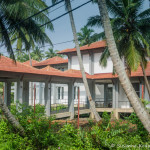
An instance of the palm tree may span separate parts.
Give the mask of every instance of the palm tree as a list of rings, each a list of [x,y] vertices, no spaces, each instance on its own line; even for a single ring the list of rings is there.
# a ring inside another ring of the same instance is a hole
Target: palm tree
[[[56,57],[54,56],[64,57],[60,54],[58,54],[56,53],[60,51],[56,50],[53,50],[53,48],[49,48],[45,53],[45,56],[48,60],[48,58]]]
[[[41,25],[51,20],[45,15],[49,12],[46,11],[25,21],[22,21],[22,19],[23,20],[32,15],[38,12],[46,7],[46,3],[41,0],[36,1],[32,0],[21,0],[23,1],[17,0],[13,1],[5,0],[1,0],[0,3],[0,31],[1,29],[0,35],[1,43],[4,44],[7,49],[8,52],[13,59],[14,55],[13,50],[11,44],[15,42],[17,39],[17,49],[21,49],[23,45],[25,49],[28,50],[36,43],[38,44],[51,43],[50,39],[48,37],[45,32],[43,28],[40,28],[40,24]],[[53,26],[51,23],[46,25],[45,27],[51,30],[53,30]],[[21,21],[23,22],[19,23],[21,24],[16,24],[16,23]]]
[[[25,49],[19,50],[21,49],[17,49],[16,51],[15,49],[15,56],[16,60],[20,62],[24,62],[29,60],[29,56],[26,52]]]
[[[104,0],[98,0],[98,5],[101,16],[102,21],[105,33],[107,43],[109,52],[114,65],[115,69],[117,73],[121,84],[129,100],[130,101],[135,112],[143,124],[146,130],[150,133],[150,118],[149,113],[144,106],[140,100],[133,87],[125,71],[124,66],[120,58],[115,41],[113,34],[109,17],[107,10],[106,1]],[[142,2],[142,0],[135,0],[135,2]],[[121,1],[124,2],[128,2],[126,1]]]
[[[33,43],[33,42],[39,44],[43,45],[45,43],[51,43],[50,39],[48,37],[44,31],[44,29],[39,26],[51,20],[45,15],[49,12],[47,11],[25,21],[23,21],[21,20],[23,20],[45,8],[46,8],[46,3],[42,0],[34,1],[36,0],[12,0],[14,1],[6,0],[0,0],[0,40],[1,44],[5,46],[11,58],[15,59],[13,50],[11,45],[16,39],[16,38],[20,41],[17,41],[17,46],[20,50],[22,42],[24,47],[28,51]],[[14,127],[18,128],[21,133],[23,133],[23,129],[20,125],[11,114],[8,109],[4,104],[0,102],[0,107],[4,113],[9,122],[11,122]],[[53,25],[51,24],[47,24],[46,28],[53,30]],[[22,23],[18,24],[17,23],[21,21],[23,22],[20,22]]]
[[[143,1],[137,1],[139,0],[133,1],[129,0],[127,4],[126,1],[122,0],[116,1],[108,0],[106,1],[107,3],[108,9],[110,12],[112,17],[111,20],[110,18],[114,36],[117,46],[120,57],[121,58],[125,59],[125,63],[126,67],[129,71],[133,70],[135,71],[139,67],[139,63],[141,65],[143,72],[146,85],[148,90],[149,96],[150,98],[150,86],[149,86],[147,78],[145,74],[145,70],[147,62],[146,56],[150,56],[149,45],[149,37],[150,33],[149,29],[150,25],[149,21],[150,19],[150,9],[141,12],[141,6],[143,5]],[[97,26],[102,27],[102,21],[99,16],[93,16],[95,17],[90,17],[88,21],[88,25],[93,26]],[[104,66],[108,65],[107,64],[107,59],[110,55],[108,48],[106,48],[100,60],[100,64]],[[101,38],[105,39],[104,32],[103,32],[99,34],[99,38]],[[117,7],[117,6],[119,6],[119,11]]]
[[[94,42],[98,40],[98,39],[95,38],[94,30],[93,29],[89,29],[87,26],[83,26],[85,27],[81,28],[81,32],[79,32],[77,33],[78,37],[78,41],[81,43],[79,45],[81,46],[89,44],[87,45],[89,45]]]
[[[0,97],[0,107],[5,116],[12,125],[14,128],[15,130],[16,128],[19,132],[21,136],[25,136],[25,132],[23,127],[22,127],[18,121],[19,120],[16,120],[14,116],[13,116],[8,108],[4,103],[2,99],[2,97]]]
[[[41,60],[45,57],[42,49],[41,51],[38,47],[34,47],[36,48],[32,51],[31,56],[33,60],[41,61]]]
[[[92,98],[89,88],[87,80],[85,73],[83,64],[81,54],[78,40],[77,35],[75,24],[73,16],[73,13],[71,12],[72,8],[71,9],[71,4],[70,0],[65,0],[66,10],[69,11],[70,22],[71,24],[73,34],[74,38],[74,40],[77,52],[78,59],[80,68],[82,75],[83,81],[85,88],[86,92],[91,108],[92,111],[94,115],[96,120],[99,121],[100,121],[101,118],[100,117],[98,113],[96,112],[94,100],[93,102]],[[54,3],[59,0],[52,0],[53,4]]]

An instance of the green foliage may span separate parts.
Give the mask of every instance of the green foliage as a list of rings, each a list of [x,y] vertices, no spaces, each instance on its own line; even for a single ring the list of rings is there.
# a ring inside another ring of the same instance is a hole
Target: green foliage
[[[143,137],[144,140],[146,140],[148,135],[148,133],[139,119],[135,113],[132,113],[130,116],[125,118],[125,119],[130,121],[132,123],[137,125],[137,127],[136,134],[141,135],[139,136]]]
[[[36,44],[40,45],[44,45],[44,43],[48,43],[52,44],[49,38],[45,32],[44,28],[42,28],[39,26],[51,20],[47,17],[47,15],[48,11],[45,11],[19,24],[16,24],[34,14],[47,7],[46,3],[42,0],[35,1],[33,0],[15,0],[11,1],[5,0],[1,0],[0,3],[0,11],[2,12],[0,18],[0,30],[3,31],[0,35],[1,43],[6,47],[8,52],[13,59],[14,57],[14,52],[13,54],[12,44],[16,44],[16,49],[22,50],[23,46],[26,50],[28,50],[32,47],[33,49]],[[45,26],[45,28],[52,30],[53,30],[53,25],[50,23]]]
[[[67,108],[67,106],[62,104],[60,104],[55,107],[51,107],[51,111],[57,111],[58,112],[62,110]]]
[[[26,135],[31,142],[32,142],[32,147],[33,145],[34,149],[43,149],[48,148],[49,144],[53,145],[54,144],[56,143],[55,137],[53,133],[53,130],[55,126],[55,124],[51,124],[51,122],[53,119],[54,118],[49,118],[45,117],[45,107],[40,105],[36,105],[35,114],[34,112],[34,108],[30,106],[27,107],[24,103],[23,105],[18,104],[18,109],[20,110],[19,113],[16,109],[16,106],[14,105],[11,106],[11,112],[16,116],[20,123],[23,127],[25,129]],[[22,112],[21,110],[22,108]]]
[[[109,13],[111,17],[110,19],[112,27],[113,33],[117,46],[118,52],[120,56],[120,58],[125,60],[125,64],[127,68],[127,69],[136,71],[139,66],[142,60],[143,64],[144,62],[144,67],[146,67],[147,61],[147,56],[150,56],[150,50],[149,52],[150,42],[149,38],[150,34],[150,29],[149,31],[150,23],[150,9],[142,10],[141,9],[145,1],[141,0],[107,0],[106,2],[108,10]],[[97,15],[89,18],[87,25],[92,27],[95,26],[104,28],[103,27],[101,17]],[[104,66],[105,68],[107,65],[107,60],[110,56],[108,49],[106,48],[100,59],[100,64]],[[103,31],[102,33],[98,34],[100,40],[101,39],[106,39],[106,38]]]
[[[35,47],[32,52],[31,54],[31,58],[34,60],[38,61],[42,61],[45,56],[43,52],[45,51],[41,50],[40,49],[39,47]]]
[[[94,42],[96,42],[99,38],[98,39],[95,33],[94,35],[94,30],[87,27],[88,26],[83,26],[85,27],[81,28],[81,32],[79,32],[77,33],[78,37],[78,41],[80,42],[80,46],[83,46],[88,44],[89,45]]]
[[[61,57],[63,57],[63,55],[59,54],[56,53],[60,51],[56,50],[55,50],[51,48],[49,48],[45,53],[45,57],[48,59],[56,56]]]
[[[74,125],[65,123],[65,125],[61,126],[55,123],[52,123],[53,118],[48,118],[44,116],[45,112],[44,106],[36,105],[36,110],[34,114],[34,108],[30,106],[28,107],[25,105],[19,105],[18,108],[22,108],[23,112],[18,112],[15,105],[11,105],[11,111],[16,117],[24,128],[26,133],[26,137],[21,137],[4,118],[0,120],[0,149],[5,150],[20,150],[24,149],[28,150],[32,149],[33,150],[55,150],[59,149],[64,150],[105,150],[110,149],[114,150],[118,149],[122,150],[123,149],[139,149],[139,145],[141,146],[150,145],[150,140],[148,134],[137,117],[134,113],[129,116],[126,121],[118,120],[112,122],[110,119],[110,115],[105,111],[102,115],[103,118],[102,121],[96,124],[91,120],[89,122],[88,127],[84,128],[84,127],[77,129]],[[133,127],[130,125],[135,125]],[[146,147],[142,149],[147,149]]]
[[[33,147],[32,146],[31,142],[27,137],[23,138],[16,133],[17,134],[13,133],[13,132],[10,127],[10,126],[6,120],[1,119],[0,122],[0,149],[3,150],[26,150],[24,149],[32,150]]]
[[[145,99],[141,99],[141,100],[145,107],[149,104],[150,104],[150,102],[149,101]]]

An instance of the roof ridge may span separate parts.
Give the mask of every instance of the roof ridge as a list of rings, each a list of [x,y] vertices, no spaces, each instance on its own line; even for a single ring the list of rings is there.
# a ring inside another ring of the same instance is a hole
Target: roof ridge
[[[99,40],[101,41],[97,41],[90,44],[86,44],[86,45],[80,47],[80,49],[81,51],[86,50],[90,50],[99,48],[106,47],[106,41],[104,40]],[[58,54],[63,54],[73,52],[77,51],[76,50],[76,48],[69,48],[65,49],[61,51],[58,52]]]

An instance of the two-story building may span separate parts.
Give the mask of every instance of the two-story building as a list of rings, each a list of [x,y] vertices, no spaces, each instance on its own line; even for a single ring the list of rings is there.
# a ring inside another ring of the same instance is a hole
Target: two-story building
[[[47,89],[47,82],[51,84],[50,91],[49,96],[50,94],[50,104],[47,104],[50,108],[51,113],[56,113],[64,111],[69,112],[76,110],[78,102],[78,98],[80,98],[80,109],[84,109],[89,112],[89,105],[84,86],[81,78],[81,74],[77,56],[76,49],[72,48],[73,49],[66,49],[59,52],[59,53],[68,57],[68,60],[60,57],[55,57],[39,62],[34,62],[33,65],[38,72],[44,72],[41,74],[51,74],[46,81],[41,79],[36,79],[34,83],[30,80],[29,104],[33,105],[34,94],[36,95],[35,102],[41,104],[46,105],[45,89]],[[110,57],[107,61],[107,67],[102,67],[99,62],[102,54],[106,46],[105,41],[99,41],[94,43],[80,47],[84,67],[88,81],[92,97],[95,102],[95,106],[99,112],[108,111],[110,112],[117,108],[119,112],[132,112],[133,110],[122,88],[117,75],[112,75],[113,69],[113,64]],[[130,80],[135,90],[139,97],[148,100],[150,99],[145,85],[142,70],[140,66],[136,72],[131,72],[131,75],[129,75]],[[149,81],[150,73],[149,68],[150,70],[150,62],[149,62],[145,71]],[[29,62],[25,62],[24,65],[30,65]],[[34,86],[31,86],[31,81]],[[36,94],[34,92],[36,87]],[[61,76],[59,79],[59,73]]]

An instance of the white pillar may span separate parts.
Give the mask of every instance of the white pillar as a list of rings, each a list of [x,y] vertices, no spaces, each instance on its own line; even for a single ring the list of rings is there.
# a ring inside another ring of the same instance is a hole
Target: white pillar
[[[23,104],[24,104],[28,106],[29,104],[29,82],[28,81],[24,81],[23,84],[23,102],[22,100]]]
[[[4,103],[9,107],[11,103],[11,82],[7,81],[4,83]]]
[[[119,108],[119,102],[118,104],[119,94],[119,80],[117,78],[116,85],[115,92],[116,90],[115,94],[116,92],[115,96],[115,100],[116,104],[115,106],[117,106],[114,108]]]
[[[74,82],[70,82],[68,85],[68,102],[69,112],[71,113],[70,118],[70,120],[74,119]]]
[[[53,84],[53,104],[56,104],[57,100],[57,95],[56,84]]]
[[[14,85],[14,103],[16,103],[17,97],[17,82],[15,82]]]
[[[27,81],[18,81],[17,84],[17,101],[21,104],[25,104],[27,107],[29,104],[29,82]],[[18,108],[18,104],[16,107]]]
[[[42,84],[43,83],[39,82],[39,104],[43,104],[42,101],[42,89],[43,91],[42,87]]]
[[[23,81],[18,81],[17,84],[17,100],[16,107],[18,111],[18,101],[21,105],[23,102]],[[22,111],[20,110],[19,110],[20,112]]]
[[[72,68],[71,67],[72,59],[70,55],[68,55],[68,70]]]
[[[46,82],[45,85],[44,93],[45,101],[45,111],[47,116],[50,116],[50,113],[51,109],[50,111],[51,105],[51,83]]]
[[[113,85],[113,97],[112,104],[112,108],[116,108],[116,82],[114,82]]]
[[[89,54],[89,74],[93,75],[94,73],[94,55],[91,51]]]

